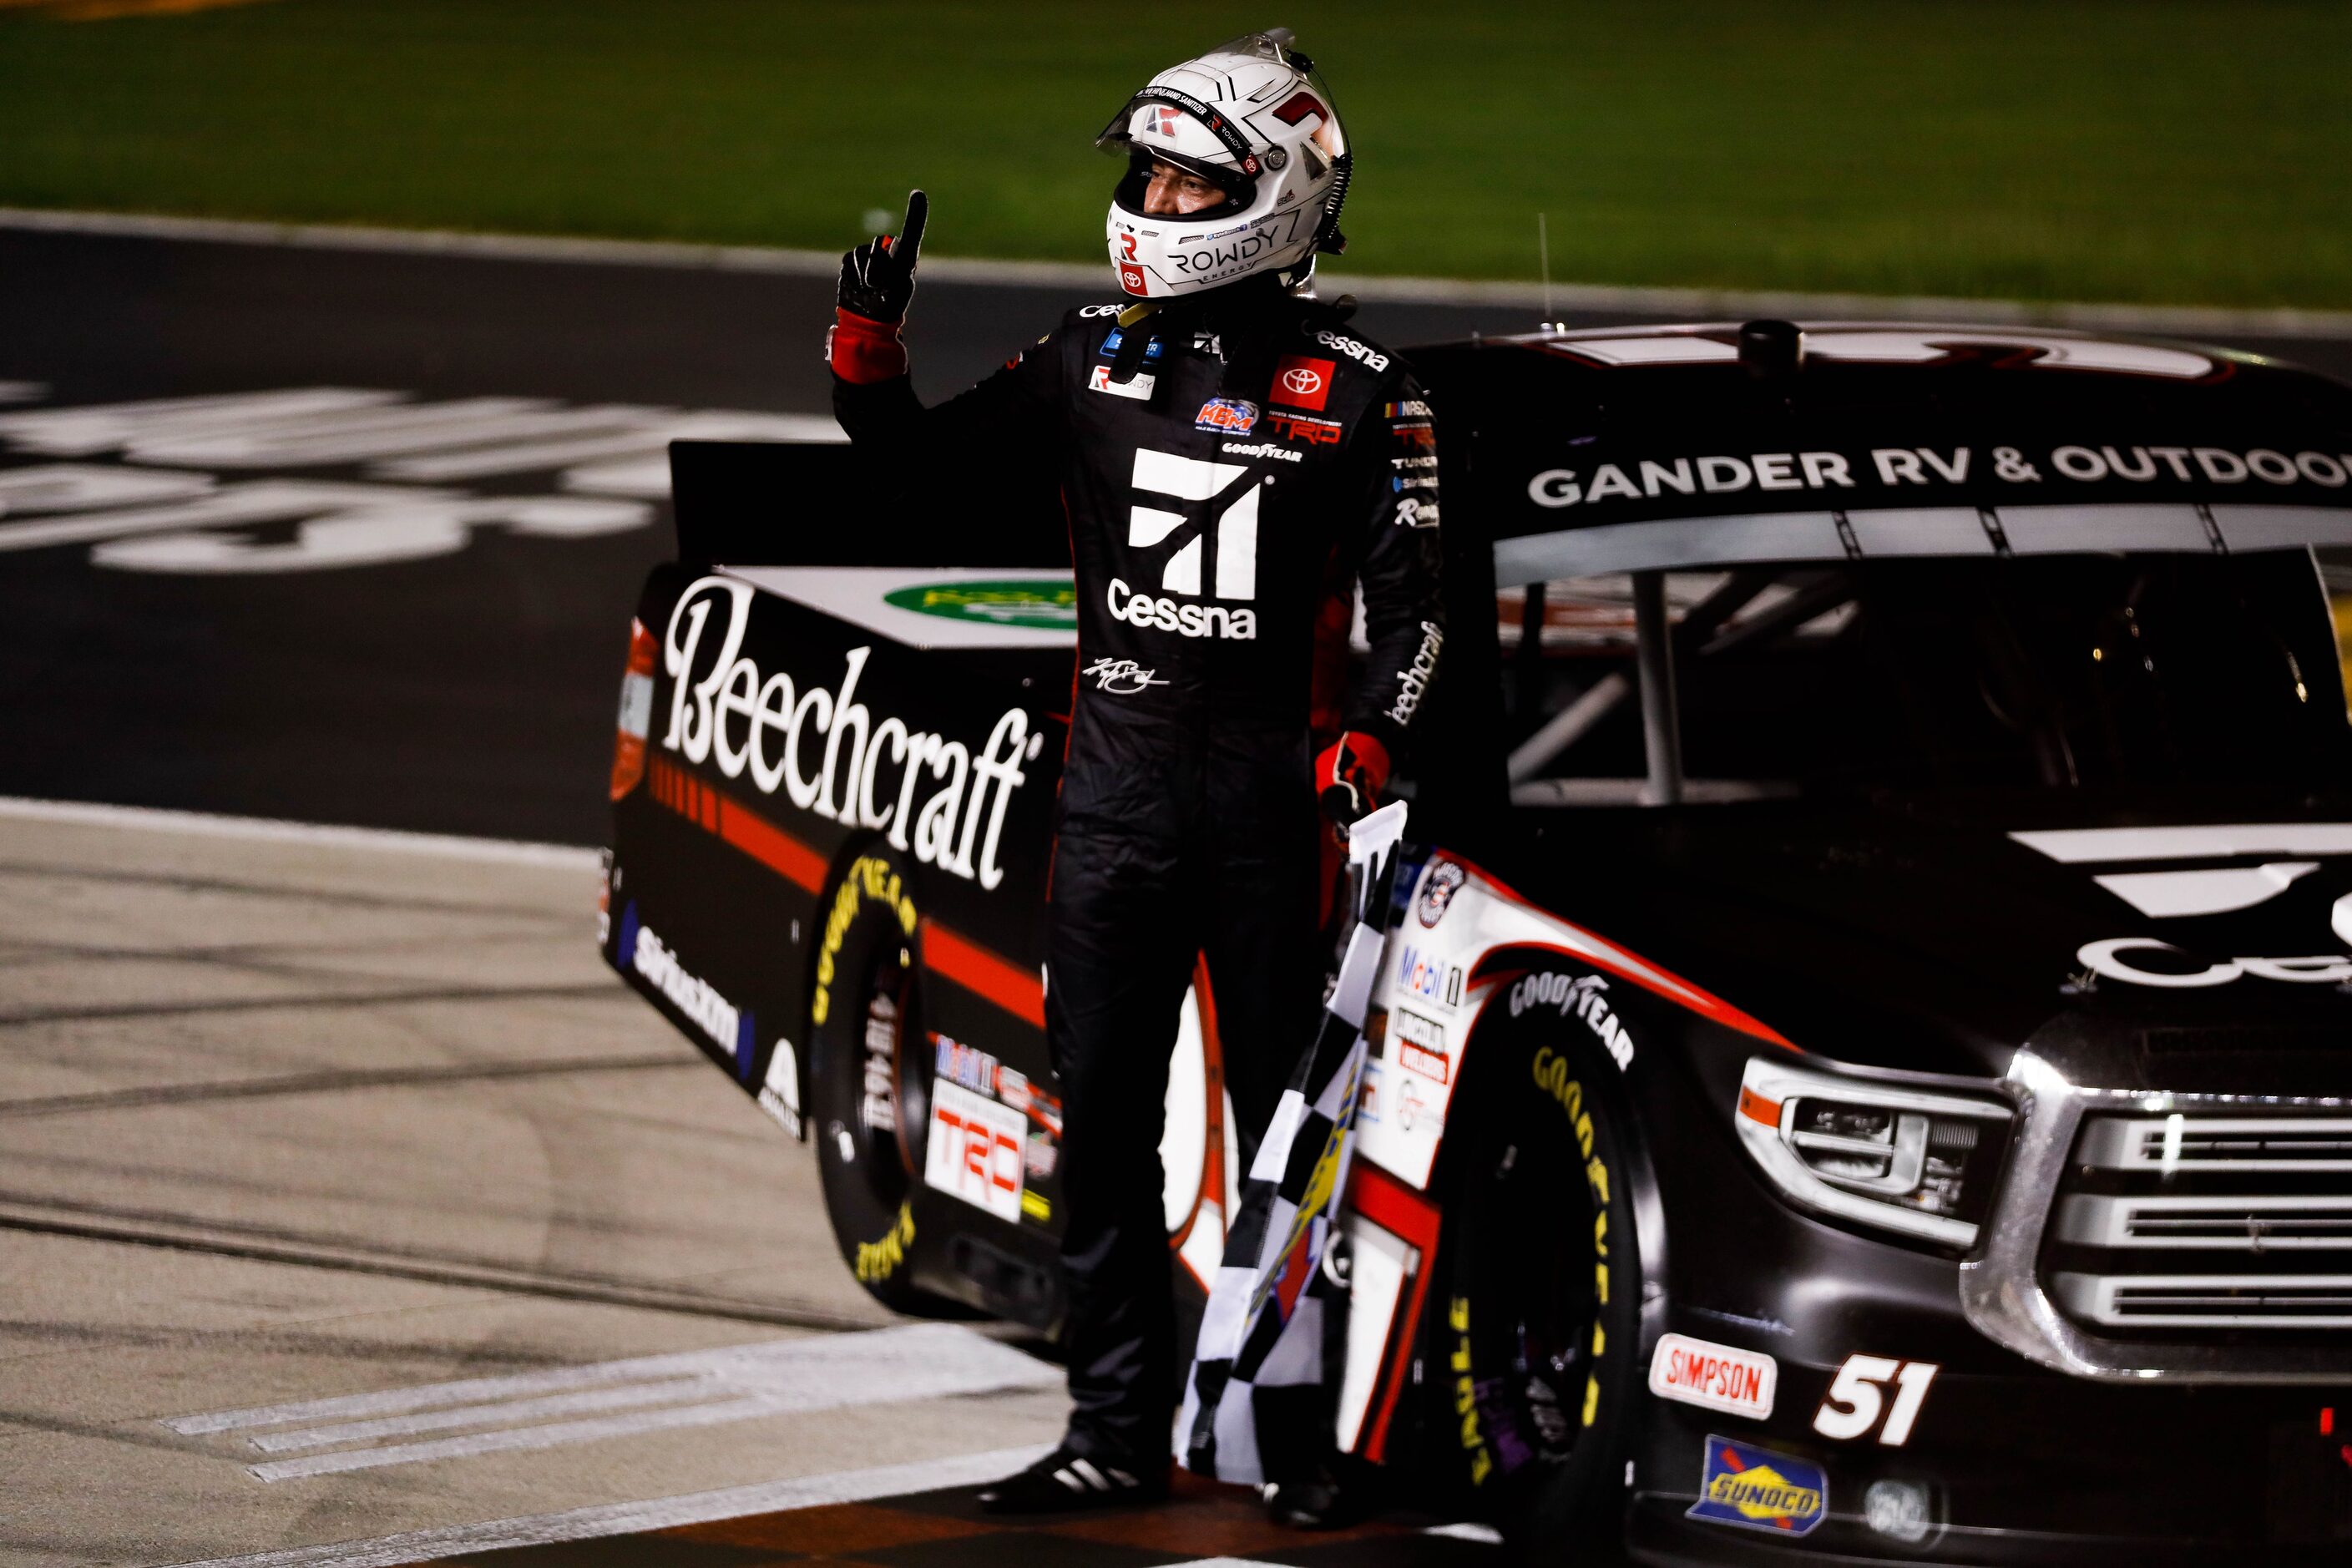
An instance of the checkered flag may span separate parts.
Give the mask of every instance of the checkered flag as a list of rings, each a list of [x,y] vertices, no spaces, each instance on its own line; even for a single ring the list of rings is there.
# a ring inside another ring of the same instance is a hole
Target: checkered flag
[[[1406,805],[1397,801],[1367,816],[1350,829],[1349,861],[1357,919],[1316,1037],[1286,1089],[1248,1173],[1204,1315],[1178,1427],[1179,1459],[1192,1471],[1229,1482],[1257,1484],[1310,1477],[1334,1441],[1336,1396],[1344,1352],[1348,1290],[1343,1275],[1325,1266],[1344,1194],[1368,1046],[1361,1033],[1366,1007],[1381,963]]]

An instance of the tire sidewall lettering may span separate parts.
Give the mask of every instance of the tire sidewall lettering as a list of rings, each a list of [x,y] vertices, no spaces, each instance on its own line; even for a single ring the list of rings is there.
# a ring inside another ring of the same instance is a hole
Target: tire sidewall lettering
[[[817,957],[815,984],[812,993],[810,1014],[814,1025],[824,1026],[832,1011],[832,989],[836,979],[842,948],[858,917],[868,904],[878,902],[889,910],[903,937],[911,942],[919,922],[918,909],[900,872],[884,857],[869,854],[854,860],[839,885],[828,910]]]

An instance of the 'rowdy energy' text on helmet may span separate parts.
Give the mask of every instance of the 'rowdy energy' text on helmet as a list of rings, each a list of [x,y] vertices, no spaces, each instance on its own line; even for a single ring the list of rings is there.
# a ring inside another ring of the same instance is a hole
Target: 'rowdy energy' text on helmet
[[[1310,275],[1317,250],[1338,253],[1345,245],[1337,226],[1352,162],[1331,98],[1307,58],[1293,48],[1286,28],[1239,37],[1155,77],[1112,120],[1097,144],[1129,160],[1129,170],[1115,189],[1107,224],[1110,257],[1125,293],[1145,299],[1197,294],[1259,273],[1275,273],[1293,286]],[[1204,210],[1177,216],[1145,213],[1145,194],[1153,163],[1171,163],[1217,185],[1227,199]]]

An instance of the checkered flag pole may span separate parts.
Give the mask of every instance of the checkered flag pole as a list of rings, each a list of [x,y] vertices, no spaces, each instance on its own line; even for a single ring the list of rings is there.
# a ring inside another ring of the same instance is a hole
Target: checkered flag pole
[[[1335,1439],[1336,1396],[1344,1349],[1348,1287],[1325,1262],[1344,1195],[1368,1046],[1362,1032],[1367,1004],[1380,967],[1407,806],[1397,801],[1367,816],[1350,829],[1349,861],[1356,920],[1312,1047],[1302,1057],[1240,1190],[1240,1200],[1204,1315],[1176,1435],[1179,1460],[1195,1472],[1228,1482],[1257,1484],[1311,1477]]]

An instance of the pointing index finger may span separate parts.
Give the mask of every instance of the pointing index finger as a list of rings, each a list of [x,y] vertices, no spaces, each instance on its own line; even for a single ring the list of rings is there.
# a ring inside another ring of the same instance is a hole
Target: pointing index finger
[[[910,191],[901,232],[892,247],[893,253],[910,266],[918,258],[922,237],[928,216],[928,197],[920,188]]]

